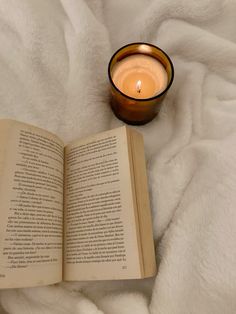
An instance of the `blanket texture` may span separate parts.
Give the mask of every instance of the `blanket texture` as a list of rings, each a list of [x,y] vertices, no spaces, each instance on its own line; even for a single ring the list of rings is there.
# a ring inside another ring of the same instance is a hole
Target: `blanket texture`
[[[136,129],[144,134],[147,158],[158,274],[156,278],[146,280],[66,283],[46,287],[6,290],[0,292],[2,311],[20,314],[32,313],[125,314],[135,313],[176,314],[193,314],[197,313],[232,314],[236,312],[236,114],[236,2],[217,0],[128,0],[60,0],[2,0],[0,4],[0,117],[13,118],[45,128],[61,136],[66,142],[87,135],[123,125],[112,113],[109,104],[109,85],[107,77],[107,65],[112,53],[122,45],[136,41],[146,41],[161,47],[172,57],[175,69],[175,79],[162,108],[160,115],[151,123]]]

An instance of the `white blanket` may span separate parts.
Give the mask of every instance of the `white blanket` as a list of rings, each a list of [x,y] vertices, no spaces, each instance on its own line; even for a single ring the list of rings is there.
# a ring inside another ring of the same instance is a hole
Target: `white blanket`
[[[117,314],[121,313],[192,314],[197,313],[232,314],[236,312],[236,113],[236,2],[217,0],[155,0],[128,0],[86,0],[1,0],[0,8],[0,117],[10,117],[42,127],[56,133],[66,141],[121,125],[111,112],[109,105],[109,84],[107,78],[107,65],[112,53],[123,44],[136,41],[146,41],[158,45],[171,56],[175,67],[175,79],[158,118],[149,124],[137,128],[144,135],[147,157],[154,232],[158,265],[158,276],[153,279],[132,281],[65,283],[56,286],[0,291],[1,306],[10,313],[37,314],[42,313]]]

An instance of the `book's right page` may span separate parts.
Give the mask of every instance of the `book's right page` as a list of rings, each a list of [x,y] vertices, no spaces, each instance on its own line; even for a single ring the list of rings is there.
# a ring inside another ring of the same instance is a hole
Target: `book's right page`
[[[101,133],[68,145],[65,149],[65,175],[64,234],[64,280],[96,280],[141,278],[143,269],[137,220],[135,212],[135,198],[133,194],[133,186],[130,168],[127,133],[126,126],[113,130]]]

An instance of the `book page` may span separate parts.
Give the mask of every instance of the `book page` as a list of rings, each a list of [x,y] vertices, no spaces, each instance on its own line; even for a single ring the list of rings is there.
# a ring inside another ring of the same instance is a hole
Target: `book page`
[[[64,152],[63,143],[55,136],[50,133],[38,128],[22,123],[11,120],[0,120],[0,239],[0,288],[24,287],[49,284],[61,281],[62,277],[62,256],[63,224],[62,220],[63,214],[63,182]]]
[[[133,174],[135,191],[137,210],[137,218],[139,227],[140,243],[140,248],[142,253],[143,267],[143,277],[150,277],[156,275],[156,268],[155,251],[153,238],[152,221],[150,205],[146,169],[145,155],[144,148],[144,144],[142,135],[136,131],[132,129],[128,129],[129,138],[131,153],[132,167],[131,171]]]
[[[64,280],[103,280],[108,279],[141,278],[141,270],[138,239],[130,168],[126,127],[122,127],[93,136],[66,146],[65,153],[65,192],[64,233],[65,237],[64,244]]]

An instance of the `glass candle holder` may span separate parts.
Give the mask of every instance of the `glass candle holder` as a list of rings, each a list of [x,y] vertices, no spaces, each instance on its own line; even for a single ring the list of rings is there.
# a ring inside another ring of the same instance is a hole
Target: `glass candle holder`
[[[129,124],[137,125],[141,125],[149,122],[157,115],[160,110],[162,102],[173,81],[174,75],[174,67],[168,55],[161,49],[151,44],[145,43],[131,43],[121,48],[114,53],[109,63],[108,70],[108,74],[111,85],[111,95],[112,93],[111,104],[112,110],[119,119]]]

